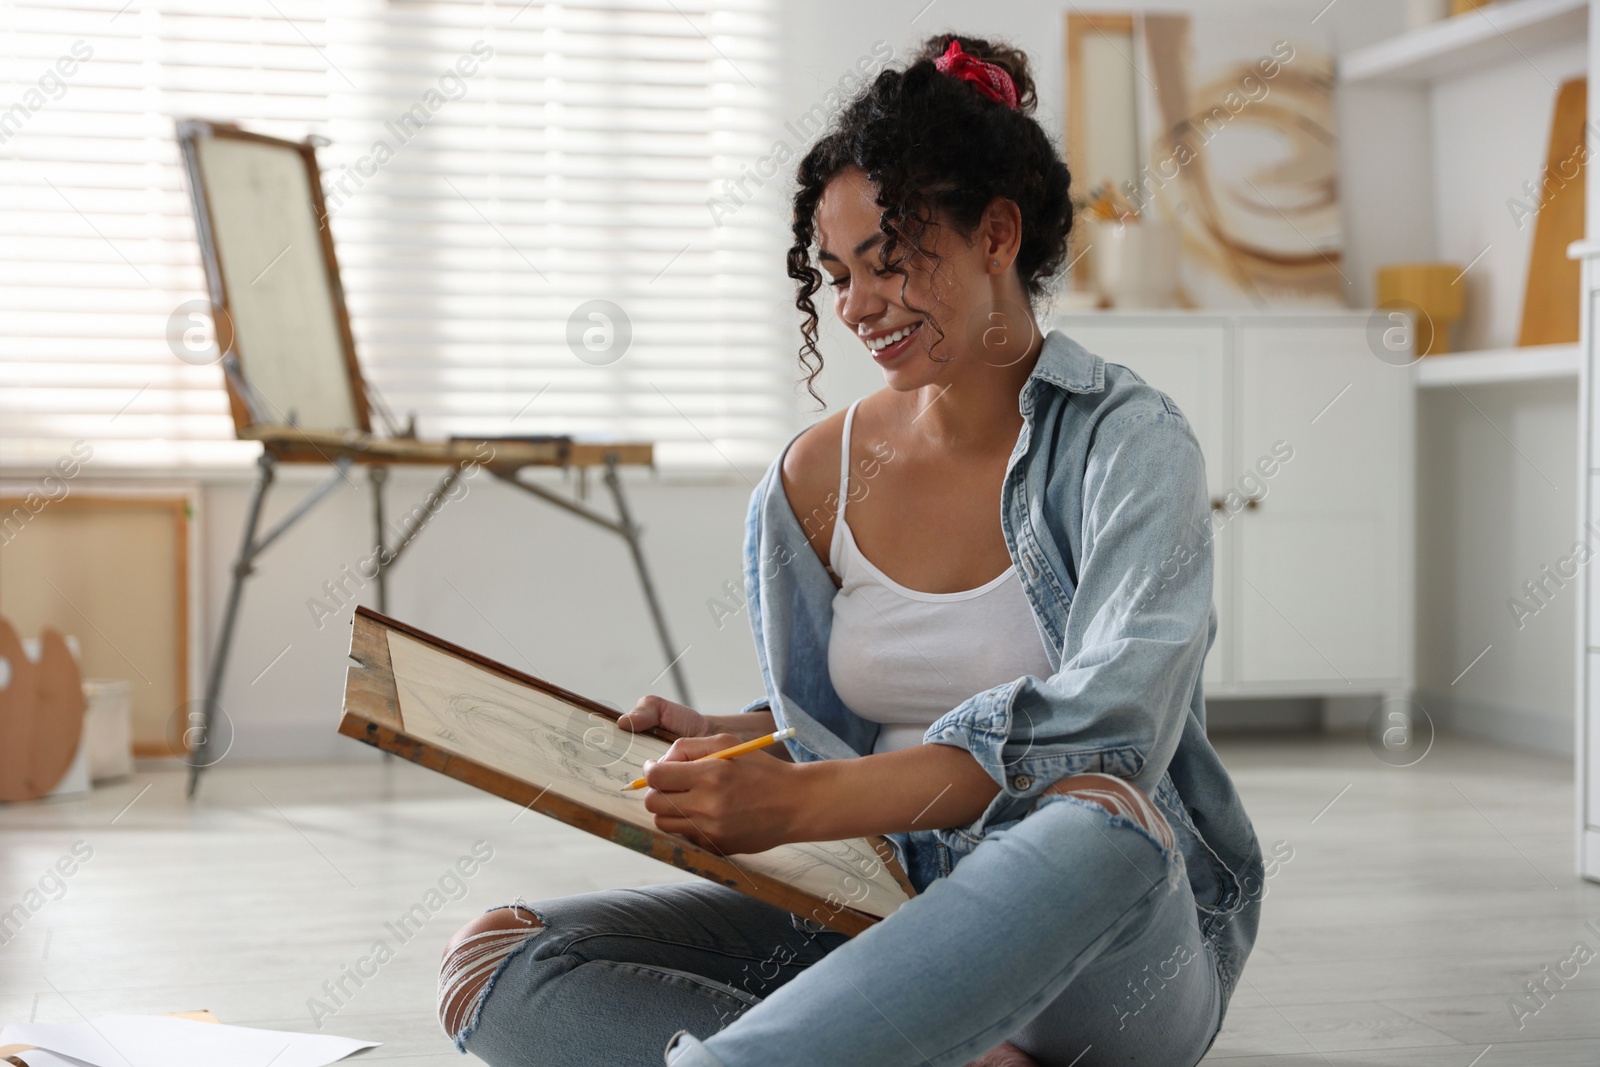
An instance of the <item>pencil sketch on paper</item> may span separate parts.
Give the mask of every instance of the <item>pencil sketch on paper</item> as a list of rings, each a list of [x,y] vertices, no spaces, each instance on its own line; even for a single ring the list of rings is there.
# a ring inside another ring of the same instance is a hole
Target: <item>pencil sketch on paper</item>
[[[568,723],[569,729],[554,729],[521,713],[516,709],[468,694],[451,694],[443,708],[444,729],[450,738],[477,737],[489,742],[496,752],[523,751],[532,762],[542,764],[551,773],[565,774],[595,797],[613,799],[618,791],[637,777],[636,768],[642,770],[643,759],[629,759],[628,752],[611,750],[609,733],[585,723]]]
[[[642,774],[644,761],[663,758],[669,745],[656,737],[622,730],[603,716],[505,678],[391,630],[387,638],[405,732],[495,770],[538,785],[618,819],[649,827],[651,816],[642,806],[640,793],[622,793],[621,787]]]
[[[621,787],[642,775],[645,761],[662,759],[670,745],[655,736],[623,730],[605,716],[501,676],[404,634],[388,631],[387,638],[404,732],[466,759],[536,785],[626,823],[654,831],[654,816],[643,807],[643,791],[623,791]],[[861,911],[883,918],[909,898],[864,838],[844,841],[791,843],[764,852],[731,857],[736,865],[771,876],[823,899],[835,899]]]

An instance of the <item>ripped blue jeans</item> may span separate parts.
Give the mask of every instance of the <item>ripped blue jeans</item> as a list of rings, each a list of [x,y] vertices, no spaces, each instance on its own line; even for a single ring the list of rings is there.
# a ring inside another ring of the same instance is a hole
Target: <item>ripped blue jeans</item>
[[[1201,935],[1183,858],[1134,821],[1077,796],[1046,793],[1026,817],[985,837],[978,847],[888,918],[851,938],[709,881],[569,895],[526,906],[541,922],[508,946],[455,1042],[495,1067],[661,1067],[909,1067],[963,1065],[1007,1039],[1046,1067],[1147,1063],[1183,1067],[1199,1063],[1218,1033],[1226,1004],[1212,949]]]

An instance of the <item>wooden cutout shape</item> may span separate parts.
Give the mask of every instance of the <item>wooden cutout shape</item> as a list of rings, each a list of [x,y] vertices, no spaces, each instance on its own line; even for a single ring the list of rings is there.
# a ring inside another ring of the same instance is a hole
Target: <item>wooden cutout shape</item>
[[[40,660],[32,661],[25,653],[22,642],[8,620],[0,616],[0,654],[9,664],[9,682],[0,692],[0,803],[39,799],[56,787],[66,775],[78,750],[84,724],[85,702],[78,664],[60,633],[47,627],[40,634]]]

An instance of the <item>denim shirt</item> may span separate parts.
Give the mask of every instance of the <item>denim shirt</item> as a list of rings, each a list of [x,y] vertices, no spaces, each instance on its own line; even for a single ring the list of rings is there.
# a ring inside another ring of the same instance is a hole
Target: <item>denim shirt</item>
[[[1174,403],[1127,367],[1105,362],[1059,331],[1051,331],[1018,399],[1023,425],[1005,471],[999,516],[1006,543],[1050,657],[1050,677],[1024,676],[978,692],[930,724],[923,740],[967,749],[1001,789],[971,825],[887,834],[918,892],[978,846],[985,835],[1016,823],[1053,781],[1080,772],[1103,772],[1125,778],[1153,797],[1174,830],[1196,901],[1201,932],[1213,950],[1226,997],[1255,941],[1264,886],[1262,850],[1233,783],[1206,735],[1201,672],[1216,631],[1210,517],[1203,457],[1191,428]],[[777,727],[797,730],[786,746],[796,762],[871,754],[879,726],[844,705],[831,683],[827,656],[835,588],[787,499],[779,472],[794,434],[772,462],[750,499],[744,542],[745,592],[766,694],[740,710],[770,709]]]

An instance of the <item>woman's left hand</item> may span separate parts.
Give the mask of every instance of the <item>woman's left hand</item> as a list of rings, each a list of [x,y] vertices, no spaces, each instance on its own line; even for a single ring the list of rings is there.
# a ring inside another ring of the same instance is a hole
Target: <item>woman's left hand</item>
[[[727,733],[677,739],[662,759],[644,764],[645,790],[644,807],[655,815],[657,829],[685,837],[698,846],[723,855],[759,852],[793,840],[797,812],[803,809],[798,796],[803,765],[787,762],[762,749],[729,759],[694,761],[740,743],[740,739]]]

